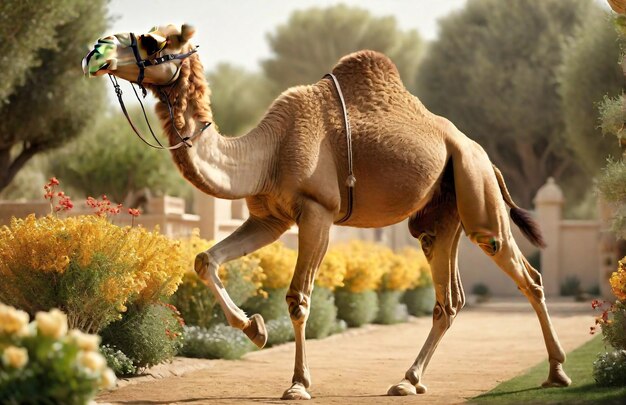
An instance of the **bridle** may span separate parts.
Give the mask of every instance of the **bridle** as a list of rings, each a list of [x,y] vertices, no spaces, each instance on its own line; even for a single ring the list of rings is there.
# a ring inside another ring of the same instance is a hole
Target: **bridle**
[[[171,103],[163,88],[172,84],[172,83],[179,73],[180,65],[168,83],[156,87],[159,93],[161,100],[166,102],[172,127],[179,138],[180,142],[169,147],[163,146],[153,131],[149,121],[143,104],[134,86],[131,84],[134,93],[141,107],[143,115],[152,136],[158,145],[151,144],[140,132],[133,123],[124,104],[122,91],[117,79],[114,75],[109,74],[109,78],[113,86],[121,108],[129,124],[138,137],[147,145],[155,149],[170,150],[174,150],[183,146],[192,147],[191,142],[205,131],[211,124],[211,122],[206,123],[191,136],[182,136],[174,123],[173,111]],[[131,42],[130,46],[133,52],[139,71],[138,77],[135,83],[141,88],[144,99],[148,93],[143,85],[145,72],[145,68],[149,66],[154,66],[176,60],[183,60],[197,52],[197,47],[183,54],[170,54],[152,59],[142,59],[139,51],[137,38],[134,33],[130,33]]]

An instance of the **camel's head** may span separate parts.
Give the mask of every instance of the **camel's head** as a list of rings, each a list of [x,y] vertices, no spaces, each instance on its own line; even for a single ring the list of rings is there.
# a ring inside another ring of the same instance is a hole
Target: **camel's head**
[[[194,27],[184,24],[179,28],[173,25],[154,27],[146,34],[136,35],[132,33],[123,33],[107,36],[99,39],[93,48],[82,61],[84,73],[90,77],[100,76],[107,73],[128,81],[158,85],[163,85],[171,83],[177,79],[182,60],[196,50],[189,42],[195,31]]]

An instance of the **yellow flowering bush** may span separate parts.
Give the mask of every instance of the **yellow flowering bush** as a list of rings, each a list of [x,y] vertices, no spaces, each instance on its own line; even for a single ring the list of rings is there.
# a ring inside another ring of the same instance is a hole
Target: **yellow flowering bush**
[[[276,289],[289,287],[295,267],[297,256],[295,251],[285,247],[283,243],[279,241],[271,244],[251,254],[250,257],[257,260],[264,275],[263,288]]]
[[[68,331],[67,316],[57,309],[47,312],[38,312],[34,321],[30,325],[27,313],[0,303],[0,403],[6,404],[33,403],[85,404],[93,398],[99,389],[115,387],[116,377],[98,350],[100,340],[98,336],[85,334],[77,330]]]
[[[143,228],[120,227],[112,224],[103,216],[79,216],[62,219],[52,215],[39,218],[31,215],[23,219],[13,218],[10,225],[0,228],[0,300],[22,309],[31,314],[57,307],[64,309],[68,314],[70,328],[78,328],[86,332],[97,332],[112,321],[119,318],[129,303],[144,305],[172,294],[180,283],[185,268],[178,242],[170,240],[156,231],[150,232]]]
[[[338,251],[342,253],[346,259],[346,271],[343,282],[345,289],[351,292],[357,293],[370,290],[375,290],[380,286],[383,275],[389,273],[391,266],[390,259],[394,253],[388,248],[375,243],[355,240],[343,245],[339,245],[331,249],[331,252]]]
[[[626,257],[619,261],[619,262],[617,271],[612,273],[609,281],[613,292],[619,301],[626,302]]]
[[[327,253],[322,262],[318,271],[315,282],[318,286],[326,288],[332,291],[336,289],[344,286],[344,280],[347,270],[347,258],[340,250],[332,249],[327,252]]]

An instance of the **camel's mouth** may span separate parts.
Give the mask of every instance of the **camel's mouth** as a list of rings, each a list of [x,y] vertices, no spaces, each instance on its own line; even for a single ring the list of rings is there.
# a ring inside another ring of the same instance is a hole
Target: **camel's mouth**
[[[115,70],[117,63],[117,45],[113,39],[109,37],[103,39],[99,39],[92,50],[82,59],[82,68],[85,75],[89,77],[95,77],[103,74],[110,70]]]

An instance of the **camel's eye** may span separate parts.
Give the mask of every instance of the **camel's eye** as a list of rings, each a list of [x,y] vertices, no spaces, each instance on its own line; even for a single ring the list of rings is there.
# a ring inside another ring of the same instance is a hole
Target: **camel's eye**
[[[147,35],[142,35],[141,34],[140,39],[141,44],[148,55],[152,55],[156,53],[161,50],[161,49],[160,45],[156,39],[151,36]]]

